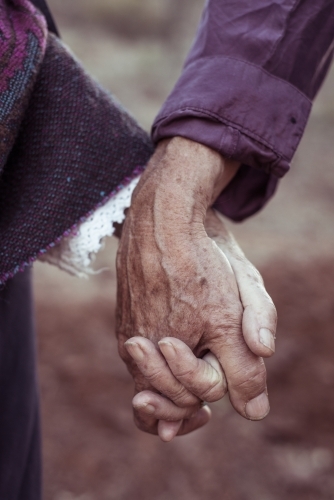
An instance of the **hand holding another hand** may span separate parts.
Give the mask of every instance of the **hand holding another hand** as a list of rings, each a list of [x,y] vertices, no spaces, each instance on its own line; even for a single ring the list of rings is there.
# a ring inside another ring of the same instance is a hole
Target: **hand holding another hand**
[[[214,212],[207,210],[237,168],[236,164],[226,162],[216,153],[205,147],[184,139],[176,138],[159,146],[134,194],[133,202],[124,226],[118,256],[118,304],[117,327],[120,353],[134,378],[137,395],[133,401],[137,426],[151,433],[159,433],[163,439],[169,440],[176,434],[184,434],[204,424],[210,417],[209,410],[201,407],[201,401],[215,401],[221,398],[228,389],[232,405],[244,418],[261,419],[270,410],[266,391],[266,373],[262,357],[273,354],[276,317],[274,306],[264,288],[260,275],[248,261]]]

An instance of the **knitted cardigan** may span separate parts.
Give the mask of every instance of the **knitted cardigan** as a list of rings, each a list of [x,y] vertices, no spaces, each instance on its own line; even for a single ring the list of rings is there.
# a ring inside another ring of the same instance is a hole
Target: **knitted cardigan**
[[[89,76],[61,42],[53,35],[48,32],[44,18],[28,0],[0,0],[0,66],[1,70],[0,89],[0,284],[4,282],[59,242],[64,236],[68,235],[99,206],[103,204],[142,171],[153,151],[153,146],[148,136],[111,95]]]

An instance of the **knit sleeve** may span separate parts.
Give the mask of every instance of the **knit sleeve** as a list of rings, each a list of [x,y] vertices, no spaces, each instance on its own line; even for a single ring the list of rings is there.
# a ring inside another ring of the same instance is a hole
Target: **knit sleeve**
[[[54,36],[49,34],[43,59],[39,67],[29,99],[24,102],[25,107],[20,116],[20,120],[14,120],[18,115],[12,116],[7,128],[0,127],[0,188],[0,283],[2,283],[68,238],[78,234],[79,228],[95,213],[100,214],[102,208],[135,179],[143,170],[154,150],[152,143],[148,135],[111,94],[106,91],[88,75],[64,44]],[[12,144],[8,140],[12,133],[16,134]],[[9,83],[8,88],[14,92],[17,87]],[[0,88],[0,100],[5,97]]]

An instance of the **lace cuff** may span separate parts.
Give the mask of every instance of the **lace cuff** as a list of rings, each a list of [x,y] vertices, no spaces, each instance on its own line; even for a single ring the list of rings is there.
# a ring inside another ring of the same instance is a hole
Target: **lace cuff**
[[[74,275],[81,277],[87,277],[88,274],[94,274],[91,264],[94,259],[96,253],[103,248],[103,239],[107,236],[111,236],[115,230],[112,223],[122,223],[125,218],[125,209],[130,206],[132,193],[138,183],[140,176],[138,176],[114,196],[107,201],[103,206],[98,208],[81,224],[78,227],[75,234],[65,237],[54,247],[50,249],[47,253],[40,256],[39,260],[55,265],[64,270]]]

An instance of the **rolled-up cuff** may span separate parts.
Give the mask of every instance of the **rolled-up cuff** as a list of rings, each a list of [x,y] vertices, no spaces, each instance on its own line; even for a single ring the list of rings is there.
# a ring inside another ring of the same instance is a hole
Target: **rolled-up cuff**
[[[224,156],[281,178],[289,168],[290,162],[303,134],[312,105],[311,101],[295,87],[287,82],[272,75],[260,67],[244,61],[222,56],[216,56],[197,60],[186,67],[171,94],[156,118],[152,130],[152,137],[155,142],[167,137],[179,135],[201,143],[216,150]]]
[[[213,206],[224,215],[236,222],[240,222],[261,210],[275,193],[279,179],[273,175],[246,165],[241,165],[236,175],[220,195]]]

